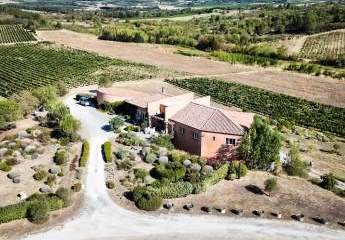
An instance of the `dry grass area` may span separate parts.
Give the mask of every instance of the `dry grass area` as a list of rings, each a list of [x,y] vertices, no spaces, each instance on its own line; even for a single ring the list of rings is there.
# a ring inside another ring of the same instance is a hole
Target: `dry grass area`
[[[289,95],[336,106],[345,107],[345,82],[338,80],[322,77],[309,76],[304,74],[298,74],[272,69],[261,68],[254,66],[233,65],[225,62],[217,61],[202,57],[191,57],[174,54],[178,48],[172,46],[145,44],[127,43],[98,40],[96,36],[92,35],[73,32],[64,30],[58,31],[44,31],[38,32],[39,39],[59,43],[70,47],[94,52],[108,56],[135,62],[155,65],[172,70],[180,72],[185,72],[193,75],[214,76],[218,78],[241,83]]]
[[[297,142],[299,143],[302,158],[308,162],[312,162],[312,169],[320,173],[325,174],[331,172],[337,176],[345,179],[345,139],[337,137],[328,137],[324,134],[313,130],[309,130],[302,128],[296,127],[296,130],[285,134],[286,142],[285,151],[288,151],[287,147],[288,147],[290,143]]]
[[[345,214],[342,210],[345,206],[345,199],[336,196],[331,192],[320,188],[303,179],[287,177],[277,177],[278,181],[278,189],[270,197],[264,194],[253,193],[250,187],[255,186],[264,190],[264,181],[268,178],[273,176],[264,172],[251,172],[246,176],[239,180],[229,181],[223,181],[218,184],[213,186],[205,193],[189,196],[185,198],[172,200],[175,204],[177,212],[184,211],[182,208],[183,205],[190,202],[194,204],[194,213],[200,213],[201,206],[220,207],[224,207],[228,209],[241,208],[244,210],[244,216],[253,217],[252,210],[261,210],[265,211],[265,217],[271,218],[270,212],[281,212],[284,219],[291,219],[291,215],[301,213],[306,216],[305,222],[315,223],[310,217],[322,216],[335,223],[333,226],[336,226],[337,221],[344,220]]]
[[[273,176],[268,173],[264,172],[249,172],[248,175],[238,180],[230,181],[224,180],[217,184],[209,188],[207,192],[176,199],[166,200],[164,201],[174,203],[174,209],[168,210],[163,208],[150,214],[158,214],[165,213],[176,214],[180,213],[197,214],[207,214],[200,209],[205,206],[213,208],[226,208],[226,216],[232,217],[237,216],[230,211],[239,207],[244,210],[243,217],[256,217],[253,213],[254,210],[264,211],[264,218],[276,218],[270,213],[282,212],[282,219],[288,220],[292,220],[292,215],[297,214],[305,214],[305,222],[317,224],[312,218],[317,216],[326,218],[330,223],[331,227],[342,228],[337,222],[345,220],[345,212],[343,210],[345,206],[345,199],[338,197],[331,192],[323,189],[311,183],[304,179],[288,177],[284,176],[278,177],[278,189],[269,196],[264,193],[254,193],[253,188],[264,190],[264,181],[268,178]],[[136,208],[133,202],[129,201],[124,195],[127,189],[118,182],[116,182],[115,190],[108,190],[111,196],[116,203],[123,207],[133,211],[145,212]],[[183,208],[184,205],[190,203],[194,205],[193,209],[188,211]],[[211,214],[223,215],[214,209]],[[123,176],[119,173],[119,180]]]
[[[306,42],[307,36],[299,36],[297,37],[292,37],[288,39],[283,40],[279,42],[281,46],[285,47],[289,55],[295,55],[299,54],[300,51],[303,47],[305,40]]]

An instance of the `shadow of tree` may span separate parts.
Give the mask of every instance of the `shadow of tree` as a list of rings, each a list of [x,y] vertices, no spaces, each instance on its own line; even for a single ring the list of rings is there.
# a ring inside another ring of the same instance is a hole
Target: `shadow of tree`
[[[247,191],[248,189],[248,191],[258,195],[263,195],[264,193],[262,190],[262,189],[255,185],[251,184],[246,186],[245,187]]]

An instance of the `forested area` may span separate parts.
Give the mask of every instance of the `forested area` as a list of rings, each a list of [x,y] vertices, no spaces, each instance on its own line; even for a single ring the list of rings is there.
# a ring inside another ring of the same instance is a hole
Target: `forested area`
[[[213,39],[219,47],[225,44],[231,44],[242,45],[276,39],[272,34],[309,34],[331,30],[345,27],[345,6],[340,4],[325,4],[321,5],[300,6],[284,5],[277,7],[263,7],[259,9],[232,16],[230,15],[216,15],[206,18],[195,18],[189,21],[185,21],[181,25],[171,21],[148,21],[120,22],[103,29],[100,38],[109,40],[137,42],[163,43],[170,44],[196,47],[205,39]]]

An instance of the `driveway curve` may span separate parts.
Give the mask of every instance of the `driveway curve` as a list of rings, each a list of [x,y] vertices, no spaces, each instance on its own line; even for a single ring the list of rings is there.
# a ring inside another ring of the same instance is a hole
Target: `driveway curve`
[[[31,240],[92,239],[117,239],[121,240],[148,239],[189,239],[194,240],[201,239],[234,239],[238,240],[269,239],[275,240],[296,239],[319,239],[336,240],[345,239],[345,232],[307,224],[303,224],[295,222],[263,219],[210,216],[195,216],[179,214],[153,216],[130,211],[122,208],[113,202],[108,194],[104,181],[104,164],[101,152],[101,146],[103,142],[112,137],[111,133],[104,132],[101,127],[108,122],[109,116],[89,107],[83,107],[75,103],[72,97],[66,99],[66,104],[70,107],[71,113],[82,122],[83,134],[89,139],[91,146],[87,177],[85,187],[85,200],[78,214],[63,224],[23,237],[23,239]]]

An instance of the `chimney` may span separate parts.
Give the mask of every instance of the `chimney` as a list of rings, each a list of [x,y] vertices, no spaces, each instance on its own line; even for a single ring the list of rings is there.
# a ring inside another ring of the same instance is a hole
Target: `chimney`
[[[161,89],[161,93],[164,94],[166,94],[166,88],[163,86]]]

